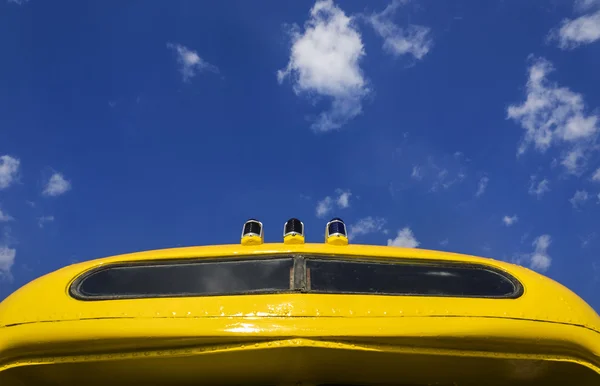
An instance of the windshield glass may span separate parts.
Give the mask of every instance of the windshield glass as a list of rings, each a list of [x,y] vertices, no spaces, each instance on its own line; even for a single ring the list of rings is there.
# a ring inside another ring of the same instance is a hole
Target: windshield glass
[[[198,296],[298,292],[345,294],[402,295],[510,298],[519,297],[522,288],[516,279],[505,273],[483,265],[446,262],[395,260],[391,261],[368,261],[346,258],[329,258],[317,256],[290,256],[245,260],[229,260],[153,262],[122,264],[102,267],[77,279],[71,287],[71,295],[81,300],[98,300],[105,299]]]
[[[293,264],[293,258],[277,259],[183,263],[172,264],[136,265],[109,267],[93,273],[82,280],[76,290],[80,296],[97,298],[106,297],[151,297],[229,294],[284,291],[290,289],[290,276]]]
[[[337,260],[315,260],[306,261],[307,274],[309,278],[308,283],[312,292],[393,294],[412,295],[428,295],[474,297],[504,297],[513,295],[515,291],[515,286],[511,280],[498,273],[480,266],[467,265],[463,266],[454,266],[446,264],[431,265],[427,264],[356,262]]]

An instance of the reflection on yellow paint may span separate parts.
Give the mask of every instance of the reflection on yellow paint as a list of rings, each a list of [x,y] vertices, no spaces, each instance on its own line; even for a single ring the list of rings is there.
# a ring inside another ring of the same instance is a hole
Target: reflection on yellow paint
[[[254,325],[255,324],[245,323],[236,323],[225,328],[226,333],[227,332],[242,333],[256,333],[260,331],[261,330]]]
[[[294,308],[294,304],[290,302],[283,302],[285,303],[280,303],[270,304],[267,306],[268,310],[267,315],[278,316],[291,316],[293,312]]]

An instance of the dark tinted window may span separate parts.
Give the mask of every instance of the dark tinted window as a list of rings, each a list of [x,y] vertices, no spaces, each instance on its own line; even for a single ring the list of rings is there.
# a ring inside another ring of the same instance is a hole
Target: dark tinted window
[[[280,259],[207,262],[178,262],[170,264],[114,266],[96,271],[86,276],[74,284],[72,294],[77,297],[100,299],[105,298],[114,298],[209,295],[214,294],[232,294],[266,292],[278,292],[290,290],[290,278],[293,262],[292,258]]]
[[[393,262],[359,261],[348,259],[332,259],[314,256],[293,256],[254,260],[235,260],[223,259],[207,261],[173,261],[161,263],[146,262],[112,265],[100,268],[84,275],[75,281],[71,287],[72,296],[85,300],[128,298],[141,298],[276,293],[293,291],[320,293],[441,296],[515,298],[522,294],[522,286],[510,275],[482,265],[438,262],[398,261]]]
[[[461,266],[440,264],[436,265],[413,264],[403,263],[397,264],[313,259],[306,262],[309,292],[350,293],[415,295],[472,297],[513,297],[519,294],[519,287],[510,279],[495,271],[474,265],[467,265]]]

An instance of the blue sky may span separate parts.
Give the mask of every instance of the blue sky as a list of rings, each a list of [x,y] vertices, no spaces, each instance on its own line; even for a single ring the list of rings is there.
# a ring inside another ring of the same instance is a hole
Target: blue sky
[[[322,242],[325,222],[336,215],[346,220],[353,243],[406,246],[461,252],[510,261],[536,269],[570,287],[600,310],[600,162],[598,136],[600,129],[600,1],[373,1],[222,2],[178,1],[1,1],[0,11],[0,177],[0,299],[34,278],[73,262],[145,249],[238,242],[244,220],[253,216],[264,222],[266,242],[280,242],[283,223],[292,216],[304,221],[308,242]]]

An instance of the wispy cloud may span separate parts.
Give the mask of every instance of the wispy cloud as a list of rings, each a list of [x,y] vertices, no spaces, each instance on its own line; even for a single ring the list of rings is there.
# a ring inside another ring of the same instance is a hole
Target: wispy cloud
[[[5,278],[10,278],[11,276],[10,272],[15,260],[16,253],[16,249],[7,247],[6,245],[0,245],[0,279]]]
[[[414,179],[421,180],[423,177],[421,173],[421,168],[418,166],[413,166],[412,172],[411,173],[411,177]]]
[[[600,166],[593,174],[591,178],[592,178],[592,180],[596,182],[600,182]]]
[[[438,166],[433,163],[430,166],[434,169],[438,168],[438,171],[435,175],[434,181],[432,186],[430,190],[434,192],[441,190],[441,189],[446,190],[454,185],[463,181],[466,177],[466,175],[462,168],[455,173],[457,174],[451,174],[447,168],[439,169]]]
[[[416,184],[430,185],[429,192],[436,192],[444,191],[463,182],[467,176],[467,167],[462,156],[456,156],[453,154],[444,154],[436,156],[424,154],[423,150],[418,148],[418,145],[411,144],[401,150],[408,159],[409,165],[412,164],[406,172],[410,175],[410,179]]]
[[[411,24],[405,27],[401,27],[395,24],[392,19],[397,9],[407,1],[393,0],[382,12],[373,14],[367,17],[367,20],[374,29],[377,34],[384,40],[383,47],[385,51],[395,56],[399,56],[409,54],[418,59],[422,59],[430,50],[433,44],[431,36],[431,28],[423,26]]]
[[[53,222],[55,218],[53,217],[55,216],[43,216],[38,218],[38,226],[41,228],[43,228],[45,224],[49,222]]]
[[[398,231],[397,236],[393,239],[388,239],[387,244],[389,246],[401,247],[412,248],[417,248],[420,244],[414,235],[412,230],[408,227],[404,227]]]
[[[333,201],[331,197],[329,196],[328,196],[323,199],[319,201],[318,201],[316,209],[316,216],[320,218],[324,218],[327,214],[331,212],[333,206],[332,205]]]
[[[512,215],[514,216],[504,216],[502,220],[503,222],[506,226],[510,226],[517,222],[518,222],[518,216],[516,215]]]
[[[338,129],[362,112],[362,100],[369,92],[366,81],[359,65],[360,59],[366,55],[360,33],[354,24],[353,19],[348,16],[330,0],[317,0],[310,12],[310,19],[305,23],[303,33],[298,26],[294,26],[291,31],[292,44],[289,61],[285,69],[277,71],[277,78],[280,84],[287,77],[291,78],[296,95],[305,94],[322,96],[331,99],[331,109],[321,113],[311,126],[314,131],[325,132]]]
[[[21,5],[26,3],[30,0],[7,0],[7,3],[13,3],[19,5]]]
[[[576,12],[580,12],[580,13],[589,11],[598,8],[600,8],[600,0],[576,0],[574,4],[574,9]]]
[[[12,221],[13,219],[13,217],[2,211],[4,210],[0,209],[0,222],[5,222]]]
[[[350,191],[345,191],[339,190],[337,191],[338,195],[337,200],[336,200],[338,207],[342,208],[346,208],[349,207],[350,203],[349,201],[352,194]]]
[[[547,77],[554,69],[551,63],[542,58],[534,58],[529,69],[529,78],[527,84],[527,97],[523,103],[509,106],[507,110],[507,116],[520,124],[526,132],[518,149],[518,155],[524,154],[529,146],[533,145],[536,150],[544,152],[554,145],[566,145],[561,164],[571,173],[577,174],[584,165],[587,153],[593,149],[593,142],[599,130],[598,121],[598,116],[593,114],[586,114],[583,96],[565,87],[561,87],[548,81]]]
[[[71,182],[65,179],[65,177],[60,173],[54,173],[50,178],[47,183],[43,191],[43,195],[50,196],[57,196],[61,195],[65,193],[71,189]]]
[[[0,190],[5,189],[11,186],[16,179],[18,175],[20,163],[19,159],[12,157],[8,155],[4,155],[0,157]]]
[[[590,244],[596,237],[597,236],[595,232],[593,232],[584,236],[580,236],[581,243],[581,247],[584,248],[588,247]]]
[[[200,57],[197,52],[180,44],[167,43],[167,48],[174,50],[177,55],[177,60],[180,66],[180,70],[184,83],[189,81],[200,72],[207,71],[215,73],[219,73],[219,68],[209,63]]]
[[[490,179],[488,177],[484,176],[479,181],[477,190],[475,196],[478,197],[479,197],[484,194],[485,190],[486,190]]]
[[[355,223],[350,225],[348,229],[348,236],[351,241],[358,236],[360,236],[373,233],[382,232],[384,231],[384,227],[386,223],[386,220],[382,218],[369,216],[359,220]]]
[[[539,181],[538,180],[537,176],[533,175],[530,178],[530,183],[529,187],[528,192],[530,195],[534,195],[539,199],[544,194],[550,190],[549,186],[549,182],[547,179],[543,179]]]
[[[573,208],[577,209],[578,208],[582,205],[589,199],[589,195],[587,191],[583,190],[579,191],[580,190],[576,191],[573,197],[569,200],[573,207]]]
[[[348,190],[336,189],[336,195],[332,197],[333,196],[327,196],[321,200],[317,202],[316,211],[316,217],[322,218],[329,214],[333,209],[334,205],[337,205],[338,208],[343,209],[350,207],[350,198],[352,195],[351,191]]]

